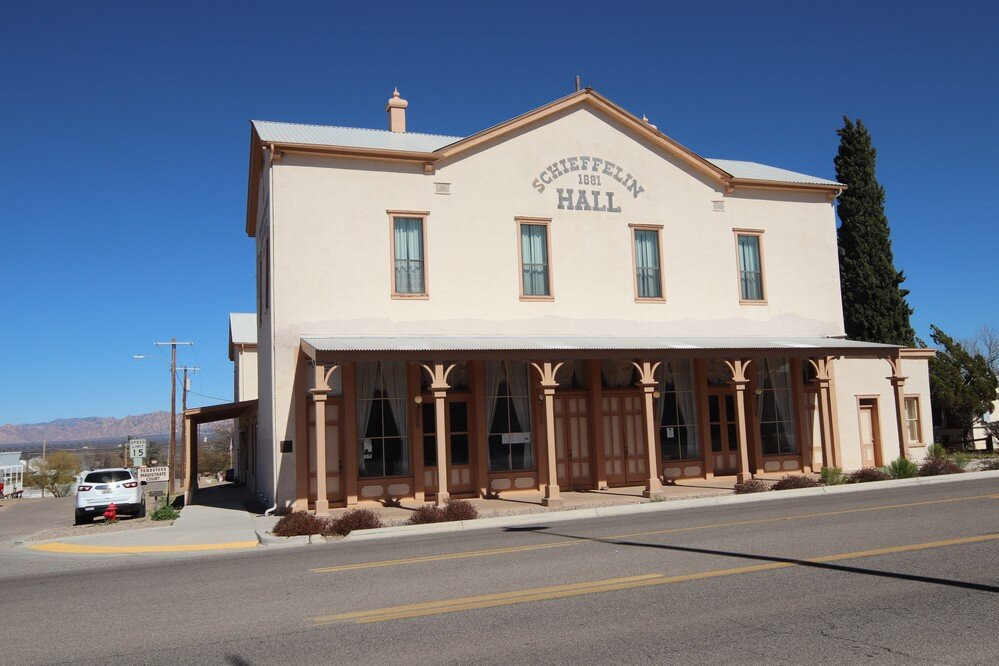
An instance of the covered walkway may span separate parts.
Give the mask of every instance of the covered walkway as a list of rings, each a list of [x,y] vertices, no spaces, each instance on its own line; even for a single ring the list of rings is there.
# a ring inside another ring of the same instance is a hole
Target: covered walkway
[[[237,419],[256,412],[257,408],[257,399],[246,401],[199,407],[188,409],[183,413],[183,455],[185,475],[184,494],[185,505],[191,504],[198,487],[198,426],[207,423]]]

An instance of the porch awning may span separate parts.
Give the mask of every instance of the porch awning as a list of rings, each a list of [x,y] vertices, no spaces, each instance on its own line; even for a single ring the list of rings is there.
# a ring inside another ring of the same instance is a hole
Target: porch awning
[[[458,336],[412,335],[408,336],[306,336],[301,338],[302,349],[313,359],[352,360],[375,358],[423,359],[452,359],[458,354],[480,358],[537,358],[539,354],[562,358],[611,358],[617,356],[733,357],[748,355],[812,357],[819,356],[866,356],[871,357],[898,356],[899,346],[824,337],[681,337],[587,336],[558,335],[542,336]]]
[[[183,412],[183,418],[194,425],[238,418],[257,409],[257,399],[251,400],[198,407],[188,409]]]

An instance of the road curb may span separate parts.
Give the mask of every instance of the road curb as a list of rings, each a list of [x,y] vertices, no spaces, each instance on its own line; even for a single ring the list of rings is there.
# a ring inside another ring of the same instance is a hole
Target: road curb
[[[404,536],[415,536],[506,527],[528,526],[592,518],[601,518],[671,511],[711,506],[722,506],[776,501],[787,499],[820,495],[836,495],[892,488],[901,488],[922,485],[931,485],[994,478],[999,478],[999,471],[977,471],[960,474],[883,481],[747,494],[672,500],[635,504],[554,511],[483,518],[474,520],[420,525],[402,525],[351,532],[343,540],[349,542]]]
[[[196,544],[155,545],[111,546],[104,546],[70,543],[58,541],[52,541],[26,546],[32,550],[61,554],[77,555],[86,554],[114,555],[123,554],[150,554],[202,552],[225,550],[248,549],[258,547],[258,540],[254,540]]]

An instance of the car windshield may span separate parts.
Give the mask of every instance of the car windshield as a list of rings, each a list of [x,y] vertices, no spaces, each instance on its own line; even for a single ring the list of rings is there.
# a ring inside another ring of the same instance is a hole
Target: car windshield
[[[132,476],[130,472],[126,470],[105,470],[107,471],[90,472],[85,478],[85,482],[90,483],[108,483],[131,480]]]

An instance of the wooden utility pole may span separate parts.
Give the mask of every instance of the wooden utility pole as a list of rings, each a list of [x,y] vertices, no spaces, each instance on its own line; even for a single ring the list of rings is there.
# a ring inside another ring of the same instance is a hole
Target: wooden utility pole
[[[169,491],[174,489],[175,475],[176,436],[176,347],[180,345],[193,346],[193,342],[178,342],[175,337],[172,337],[170,342],[155,342],[156,347],[170,345],[171,349],[170,371],[171,379],[171,409],[168,462],[169,476],[167,487]]]
[[[46,466],[46,454],[47,440],[43,439],[42,457],[41,470],[43,476],[43,480],[41,490],[41,497],[45,497],[45,481],[48,477]]]
[[[179,369],[183,371],[182,387],[182,415],[186,412],[187,402],[187,395],[189,388],[188,371],[196,372],[201,369],[197,366],[181,366]],[[187,447],[187,429],[182,427],[181,434],[182,461],[184,458],[184,453]],[[186,475],[189,470],[182,469],[182,475]],[[191,446],[196,446],[198,442],[193,442]],[[188,477],[184,476],[185,480]]]

